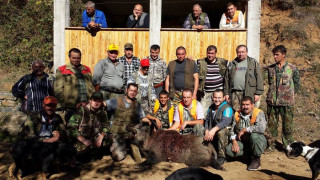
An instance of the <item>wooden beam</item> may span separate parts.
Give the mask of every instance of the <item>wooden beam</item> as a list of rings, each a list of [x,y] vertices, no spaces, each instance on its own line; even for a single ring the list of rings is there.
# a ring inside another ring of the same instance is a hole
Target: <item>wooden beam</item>
[[[248,54],[249,56],[254,58],[259,61],[260,49],[260,28],[261,8],[261,0],[248,0],[248,5],[247,20],[248,24],[247,27],[247,40]]]
[[[160,45],[160,31],[161,25],[162,7],[162,0],[150,0],[150,8],[149,12],[150,12],[149,18],[150,16],[149,35],[150,33],[149,40],[149,46],[156,44]]]
[[[65,64],[65,28],[70,26],[70,0],[54,0],[54,67],[55,69],[64,64]]]

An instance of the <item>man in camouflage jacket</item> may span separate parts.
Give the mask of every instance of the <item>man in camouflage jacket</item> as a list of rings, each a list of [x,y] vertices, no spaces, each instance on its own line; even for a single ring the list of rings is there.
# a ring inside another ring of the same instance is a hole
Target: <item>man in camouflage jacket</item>
[[[283,148],[290,144],[294,141],[292,136],[293,130],[293,114],[294,98],[294,94],[298,91],[300,84],[300,77],[298,69],[293,65],[287,62],[286,58],[286,54],[287,50],[283,45],[279,45],[274,48],[272,52],[273,52],[276,63],[268,67],[268,80],[269,88],[266,101],[268,105],[267,110],[267,114],[269,119],[268,123],[268,127],[272,136],[276,138],[278,134],[278,130],[279,115],[281,116],[283,124],[282,125],[282,136]],[[270,147],[271,151],[274,147],[274,142]]]

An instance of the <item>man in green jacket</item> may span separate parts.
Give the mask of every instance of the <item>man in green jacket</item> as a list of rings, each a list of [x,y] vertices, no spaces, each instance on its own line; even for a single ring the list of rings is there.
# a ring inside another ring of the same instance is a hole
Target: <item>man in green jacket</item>
[[[263,80],[261,71],[260,66],[258,61],[248,56],[248,48],[244,45],[239,45],[236,50],[237,54],[237,58],[234,59],[228,66],[227,72],[226,72],[225,76],[224,91],[226,100],[231,102],[231,106],[236,110],[240,110],[240,104],[242,97],[247,96],[251,97],[255,101],[253,102],[257,102],[260,100],[260,96],[262,95],[264,90],[263,85]]]
[[[57,108],[61,110],[65,110],[65,120],[67,123],[77,107],[85,105],[89,99],[94,89],[92,82],[92,76],[90,68],[86,66],[81,64],[81,51],[76,48],[72,48],[69,52],[70,63],[67,64],[60,67],[56,70],[56,80],[54,85],[54,89],[55,95],[58,99],[58,103]]]
[[[197,98],[201,103],[203,107],[203,111],[205,114],[205,118],[207,113],[207,111],[209,107],[212,103],[213,92],[218,89],[222,90],[223,88],[224,79],[225,73],[227,69],[228,61],[222,58],[220,58],[216,57],[217,49],[217,47],[213,45],[209,45],[207,49],[207,57],[202,59],[197,60],[197,62],[199,69],[199,86],[197,96]]]

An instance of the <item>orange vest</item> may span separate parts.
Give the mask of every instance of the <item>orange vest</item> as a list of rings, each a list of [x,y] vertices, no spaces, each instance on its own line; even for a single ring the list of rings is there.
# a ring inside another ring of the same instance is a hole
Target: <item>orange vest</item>
[[[253,125],[256,121],[256,119],[258,115],[262,110],[258,109],[259,108],[254,108],[252,118],[251,116],[250,124]],[[234,117],[235,115],[235,119],[237,123],[239,122],[240,118],[240,112],[241,112],[239,109],[237,112],[236,110]]]
[[[196,120],[197,120],[196,107],[197,109],[197,102],[194,98],[192,101],[192,107],[190,111],[192,117]],[[180,104],[179,102],[178,109],[180,121],[180,126],[182,125],[184,118],[183,116],[184,112],[184,107],[182,101]]]
[[[233,16],[232,22],[238,22],[238,19],[240,11],[238,9],[235,13],[234,18]],[[230,24],[230,19],[228,18],[226,18],[226,23],[229,24]],[[228,17],[228,15],[229,14],[225,13],[225,16]]]
[[[170,109],[168,111],[169,121],[169,125],[172,126],[173,122],[174,110],[174,106],[172,105]],[[159,100],[156,100],[155,102],[154,109],[153,113],[156,114],[156,113],[159,109],[160,108],[160,104]]]

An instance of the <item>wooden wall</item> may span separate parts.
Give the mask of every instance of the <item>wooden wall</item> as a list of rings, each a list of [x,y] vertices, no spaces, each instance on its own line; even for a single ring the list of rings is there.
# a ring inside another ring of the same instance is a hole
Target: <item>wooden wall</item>
[[[89,66],[93,70],[96,63],[107,56],[107,46],[113,43],[119,46],[119,57],[124,55],[123,48],[125,43],[129,42],[134,44],[134,55],[140,58],[143,58],[149,55],[149,33],[148,29],[104,29],[97,33],[95,37],[82,28],[68,28],[65,30],[66,48],[66,62],[70,62],[67,55],[70,49],[75,47],[80,49],[82,53],[82,64]],[[196,59],[202,58],[206,56],[206,49],[208,45],[216,45],[218,49],[218,57],[222,57],[226,59],[231,60],[236,57],[235,49],[240,44],[246,44],[247,35],[246,30],[207,30],[199,32],[193,30],[177,29],[162,29],[161,32],[160,56],[168,62],[172,60],[176,59],[175,51],[178,46],[184,46],[187,50],[187,56],[190,56]]]

